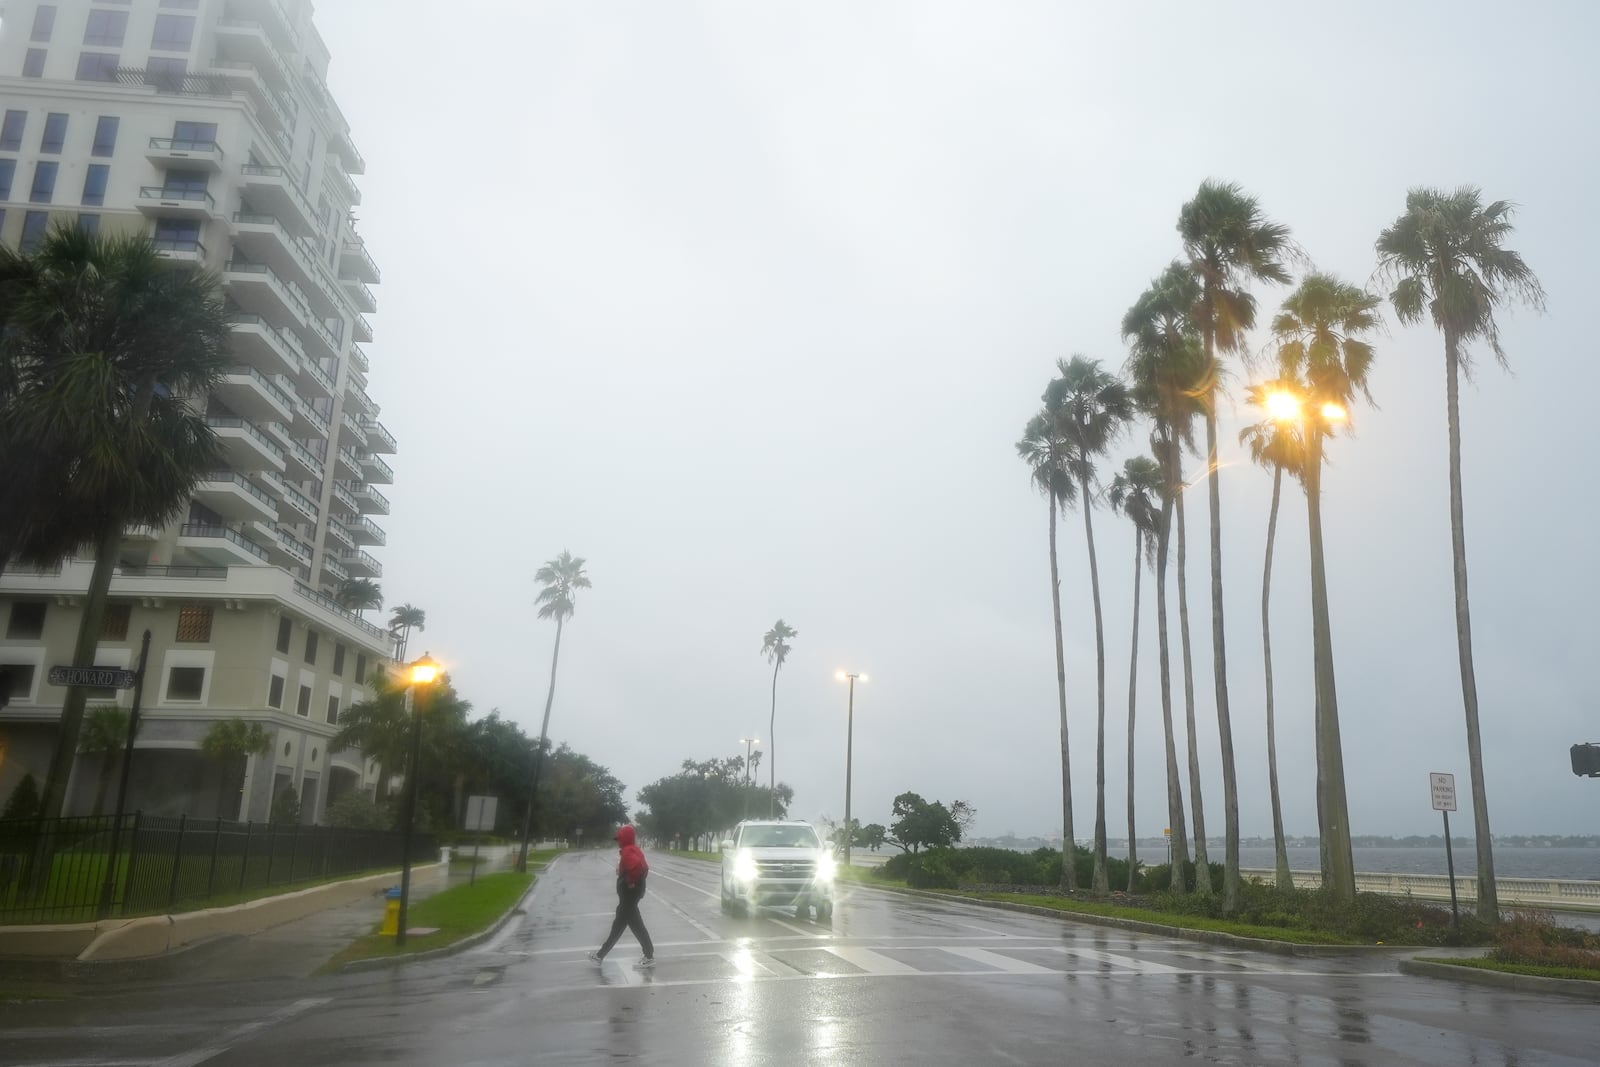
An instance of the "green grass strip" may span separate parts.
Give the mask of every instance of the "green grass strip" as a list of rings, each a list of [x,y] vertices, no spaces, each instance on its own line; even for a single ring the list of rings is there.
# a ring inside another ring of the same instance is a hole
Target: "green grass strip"
[[[1484,958],[1453,958],[1417,957],[1417,961],[1512,974],[1562,979],[1600,982],[1600,969],[1511,963]]]
[[[374,933],[358,939],[332,958],[318,973],[336,972],[344,963],[363,959],[400,956],[446,946],[487,929],[512,907],[533,881],[534,874],[509,871],[479,876],[474,883],[455,886],[430,896],[408,909],[407,928],[436,927],[436,932],[424,935],[409,935],[404,947],[397,946],[394,937]]]

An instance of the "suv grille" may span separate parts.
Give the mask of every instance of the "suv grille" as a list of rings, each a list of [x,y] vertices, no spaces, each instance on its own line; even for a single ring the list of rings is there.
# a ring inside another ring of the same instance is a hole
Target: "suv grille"
[[[815,876],[816,862],[813,858],[804,860],[757,860],[756,865],[761,878],[777,878],[788,879],[811,878]]]

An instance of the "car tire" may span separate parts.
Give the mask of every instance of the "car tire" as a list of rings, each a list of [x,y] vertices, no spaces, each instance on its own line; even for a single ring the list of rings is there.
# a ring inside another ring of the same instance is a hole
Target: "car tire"
[[[817,905],[816,912],[818,922],[825,923],[830,923],[832,918],[833,910],[831,902]]]

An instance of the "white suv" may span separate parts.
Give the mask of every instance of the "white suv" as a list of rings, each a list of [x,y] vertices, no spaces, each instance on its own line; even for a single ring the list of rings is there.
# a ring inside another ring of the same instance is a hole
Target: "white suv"
[[[797,918],[808,918],[810,909],[815,908],[818,921],[831,920],[836,860],[811,826],[805,822],[748,821],[740,823],[722,844],[721,902],[724,912],[748,912],[762,906],[794,906]]]

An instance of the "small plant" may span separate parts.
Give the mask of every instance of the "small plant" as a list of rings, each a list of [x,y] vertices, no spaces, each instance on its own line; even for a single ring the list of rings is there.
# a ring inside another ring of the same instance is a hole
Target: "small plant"
[[[294,824],[300,822],[300,801],[293,788],[286,785],[275,796],[270,810],[269,821],[273,824]]]
[[[0,819],[15,819],[34,818],[40,814],[41,800],[37,783],[33,775],[30,773],[25,775],[14,789],[3,811],[0,815]]]

